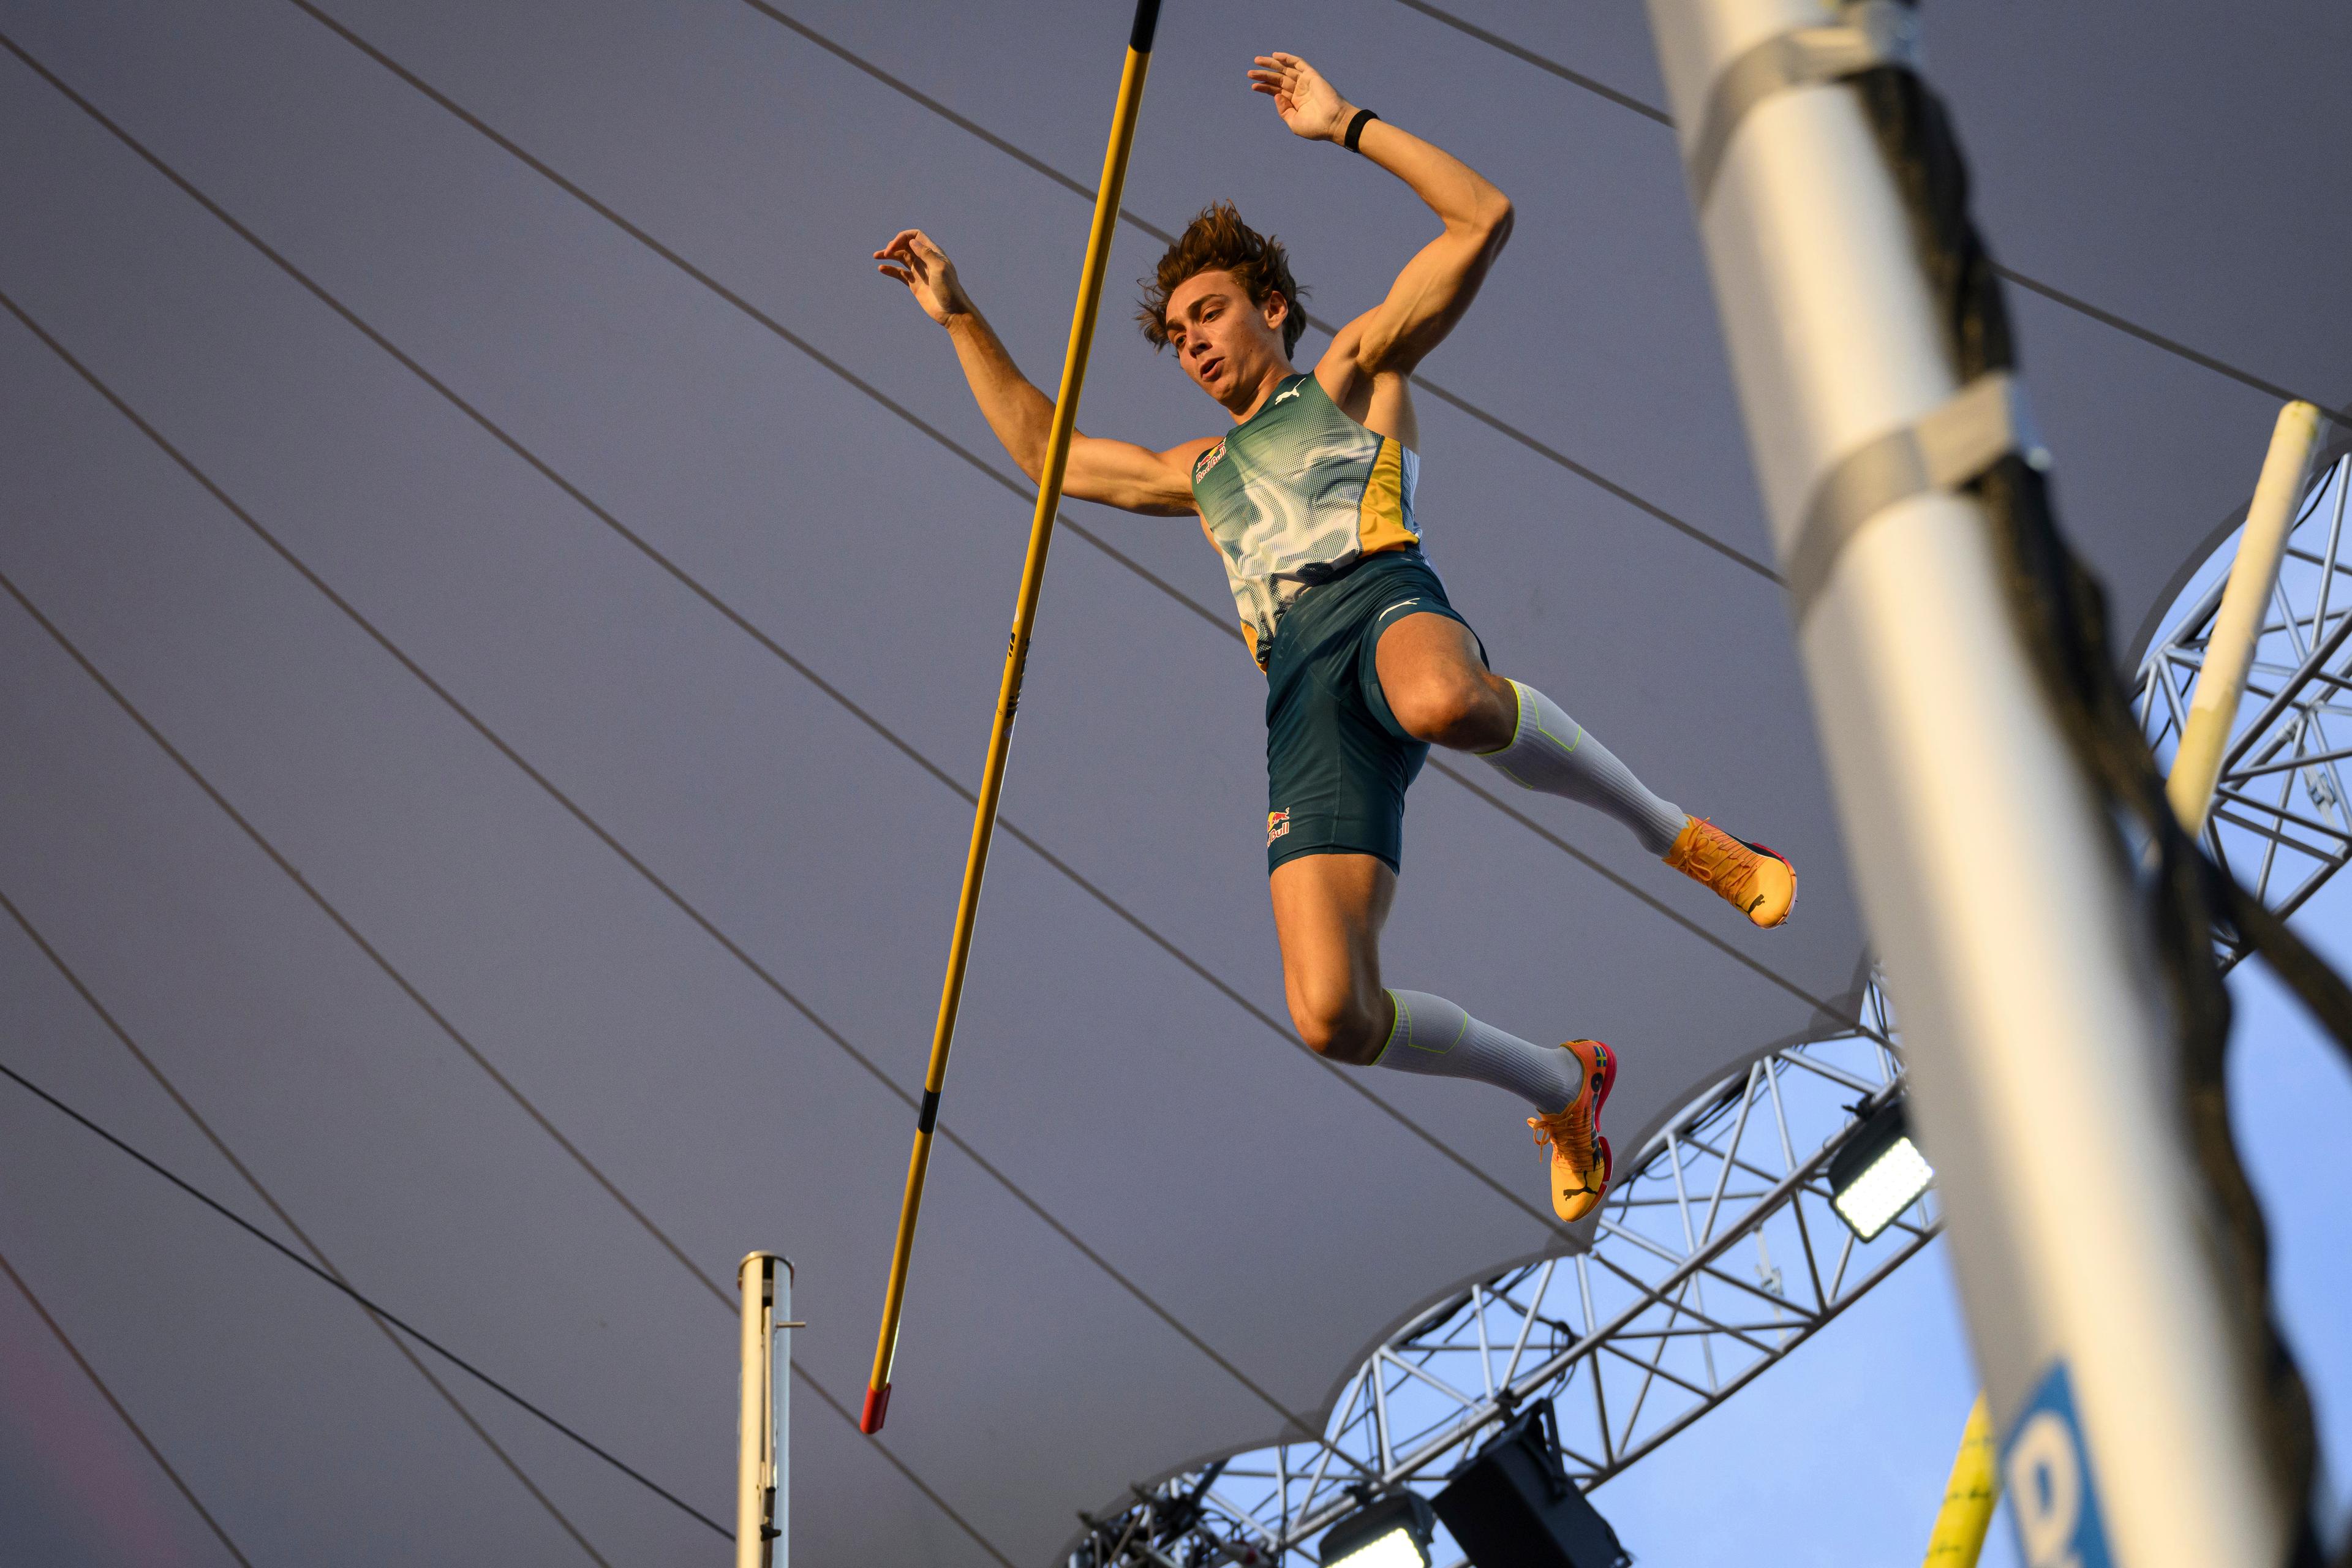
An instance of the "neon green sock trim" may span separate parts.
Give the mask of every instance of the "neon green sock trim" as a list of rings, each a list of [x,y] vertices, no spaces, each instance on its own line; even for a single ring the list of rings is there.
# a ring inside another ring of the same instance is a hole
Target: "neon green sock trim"
[[[1511,751],[1518,745],[1522,734],[1532,721],[1537,732],[1560,748],[1562,754],[1573,754],[1586,734],[1580,721],[1570,720],[1576,727],[1575,738],[1565,741],[1544,728],[1539,715],[1530,720],[1532,706],[1528,700],[1530,689],[1514,679],[1509,681],[1513,689],[1517,706],[1511,740],[1503,746],[1472,754],[1484,758],[1495,758]],[[1526,786],[1526,782],[1505,767],[1505,773]]]
[[[1379,1066],[1402,1037],[1408,1048],[1432,1055],[1448,1055],[1465,1035],[1472,1020],[1465,1009],[1462,1022],[1454,1038],[1442,1047],[1418,1044],[1413,1041],[1411,1012],[1397,993],[1384,988],[1384,994],[1391,1001],[1392,1012],[1391,1027],[1381,1051],[1369,1065]]]
[[[1391,1004],[1391,1027],[1381,1051],[1375,1057],[1370,1065],[1377,1067],[1394,1045],[1401,1028],[1409,1038],[1410,1033],[1409,1014],[1393,991],[1384,988],[1383,993]]]
[[[1511,750],[1517,742],[1519,731],[1525,721],[1528,708],[1524,689],[1516,679],[1509,679],[1514,694],[1516,707],[1511,738],[1501,746],[1472,754],[1481,757],[1493,757]]]
[[[1541,721],[1539,716],[1537,721],[1537,731],[1560,747],[1563,752],[1572,754],[1584,737],[1585,732],[1580,721],[1570,719],[1570,722],[1576,725],[1576,735],[1573,740],[1563,742],[1559,737],[1542,728]],[[1521,710],[1525,715],[1528,705],[1522,697]],[[1515,690],[1519,684],[1514,681]]]

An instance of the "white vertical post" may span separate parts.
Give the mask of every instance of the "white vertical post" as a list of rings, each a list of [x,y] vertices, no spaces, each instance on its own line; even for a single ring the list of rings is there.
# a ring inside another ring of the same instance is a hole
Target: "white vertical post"
[[[1798,639],[1860,898],[1904,1021],[1917,1122],[1942,1176],[1949,1237],[2030,1568],[2110,1561],[2126,1568],[2276,1568],[2294,1507],[2267,1473],[2254,1388],[2208,1230],[2214,1222],[2172,1099],[2166,1029],[2109,827],[2013,631],[1987,517],[1973,497],[1932,484],[1889,500],[1883,468],[1854,489],[1849,458],[1909,427],[1929,473],[1951,428],[1935,416],[1984,412],[1962,393],[1904,199],[1852,86],[1801,83],[1808,58],[1900,48],[1909,6],[1829,9],[1818,0],[1648,0],[1766,509],[1800,611]]]
[[[2221,768],[2223,756],[2270,605],[2282,560],[2318,443],[2322,422],[2317,409],[2307,402],[2293,401],[2282,407],[2249,510],[2222,600],[2207,641],[2206,653],[2167,786],[2176,814],[2191,835],[2201,834]],[[2326,629],[2315,626],[2315,638]]]
[[[792,1266],[789,1260],[772,1253],[752,1252],[738,1267],[741,1296],[738,1492],[735,1568],[789,1568],[789,1399],[790,1350]]]

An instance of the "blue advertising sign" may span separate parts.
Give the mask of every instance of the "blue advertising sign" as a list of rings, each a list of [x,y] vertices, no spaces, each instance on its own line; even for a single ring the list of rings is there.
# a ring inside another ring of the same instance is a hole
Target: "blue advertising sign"
[[[2075,1411],[2064,1362],[2054,1364],[2024,1406],[2001,1453],[2001,1475],[2011,1503],[2021,1556],[2028,1568],[2112,1568],[2095,1485]]]

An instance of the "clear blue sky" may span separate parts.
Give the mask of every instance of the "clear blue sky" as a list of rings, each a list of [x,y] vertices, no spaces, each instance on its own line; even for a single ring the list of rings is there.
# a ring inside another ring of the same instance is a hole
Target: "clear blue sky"
[[[1932,1247],[1755,1384],[1593,1497],[1626,1544],[1648,1568],[1739,1563],[1742,1568],[1860,1568],[1918,1563],[1977,1381],[1944,1247]],[[2342,1200],[2352,1185],[2352,1073],[2269,975],[2249,963],[2234,978],[2240,1013],[2231,1075],[2238,1139],[2273,1225],[2273,1278],[2282,1314],[2317,1405],[2336,1516],[2352,1509],[2352,1341],[2344,1303],[2352,1300],[2352,1218]],[[2296,926],[2342,969],[2352,968],[2352,887],[2338,879],[2299,915]],[[2005,1508],[1982,1558],[1985,1568],[2018,1568]]]

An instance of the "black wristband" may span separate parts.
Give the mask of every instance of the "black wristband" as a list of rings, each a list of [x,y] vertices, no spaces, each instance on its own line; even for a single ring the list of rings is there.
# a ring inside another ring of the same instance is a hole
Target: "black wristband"
[[[1375,111],[1367,108],[1359,110],[1349,121],[1342,138],[1342,145],[1349,152],[1359,152],[1359,142],[1364,126],[1369,122],[1379,118]]]

